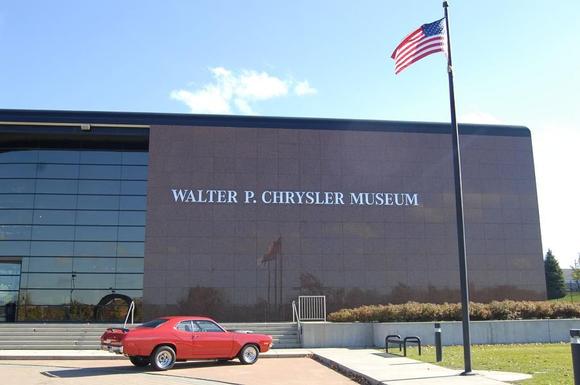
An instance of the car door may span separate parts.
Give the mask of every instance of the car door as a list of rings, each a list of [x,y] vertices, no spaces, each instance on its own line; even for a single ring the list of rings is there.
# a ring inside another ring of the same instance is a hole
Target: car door
[[[193,347],[194,335],[195,335],[194,330],[199,330],[197,325],[191,320],[184,320],[176,324],[173,333],[175,337],[174,342],[176,346],[176,353],[179,359],[185,359],[194,357],[194,345]]]
[[[194,333],[193,343],[194,355],[195,357],[208,359],[217,358],[231,358],[235,352],[232,352],[233,346],[233,336],[224,330],[214,322],[206,320],[199,320],[193,322],[198,325],[199,331]]]

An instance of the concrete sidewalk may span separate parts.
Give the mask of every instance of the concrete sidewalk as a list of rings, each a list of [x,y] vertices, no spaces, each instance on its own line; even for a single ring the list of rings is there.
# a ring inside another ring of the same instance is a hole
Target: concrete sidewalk
[[[468,376],[460,376],[461,371],[446,368],[394,355],[387,354],[375,349],[350,349],[342,348],[330,349],[311,349],[315,359],[319,360],[328,366],[337,368],[339,372],[357,378],[362,378],[371,384],[435,385],[439,384],[452,385],[460,384],[497,385],[504,384],[506,380],[511,382],[531,378],[529,374],[483,371],[476,371],[476,375]]]
[[[478,371],[472,376],[461,376],[460,371],[429,364],[399,356],[386,354],[377,349],[323,348],[325,349],[273,349],[261,355],[262,358],[290,358],[311,357],[327,366],[332,368],[353,379],[370,384],[395,384],[414,385],[441,384],[458,385],[463,384],[498,385],[521,380],[531,378],[531,375],[517,373]],[[43,351],[21,350],[0,350],[0,360],[127,360],[124,356],[97,350],[47,350]]]

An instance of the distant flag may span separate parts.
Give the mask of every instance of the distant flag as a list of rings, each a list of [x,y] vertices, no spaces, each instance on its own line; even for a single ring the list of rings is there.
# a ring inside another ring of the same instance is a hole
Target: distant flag
[[[391,56],[395,61],[395,73],[396,75],[415,62],[431,54],[446,51],[446,42],[445,17],[432,23],[424,24],[416,30],[411,33],[396,47]]]

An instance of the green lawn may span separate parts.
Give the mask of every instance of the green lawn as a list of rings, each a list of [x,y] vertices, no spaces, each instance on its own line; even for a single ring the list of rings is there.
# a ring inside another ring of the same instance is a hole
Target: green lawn
[[[523,385],[550,385],[573,384],[573,377],[570,345],[566,343],[559,344],[530,344],[508,345],[472,345],[472,363],[473,369],[507,371],[525,373],[533,375],[533,379],[517,382]],[[437,364],[447,367],[463,369],[463,351],[461,346],[443,347],[443,361]],[[435,364],[435,348],[427,345],[423,350],[423,355],[418,357],[417,348],[409,348],[407,357]]]
[[[564,301],[574,303],[580,303],[580,292],[568,292],[565,297],[564,297],[557,299],[553,299],[549,301]]]

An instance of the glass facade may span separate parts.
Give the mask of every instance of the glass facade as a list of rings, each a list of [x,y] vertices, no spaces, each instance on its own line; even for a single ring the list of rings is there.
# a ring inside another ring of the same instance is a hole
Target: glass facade
[[[148,158],[148,151],[129,151],[90,149],[30,149],[0,149],[0,305],[4,308],[0,313],[0,322],[9,320],[4,314],[14,314],[17,321],[108,321],[124,319],[130,299],[137,302],[137,314],[141,314]]]

